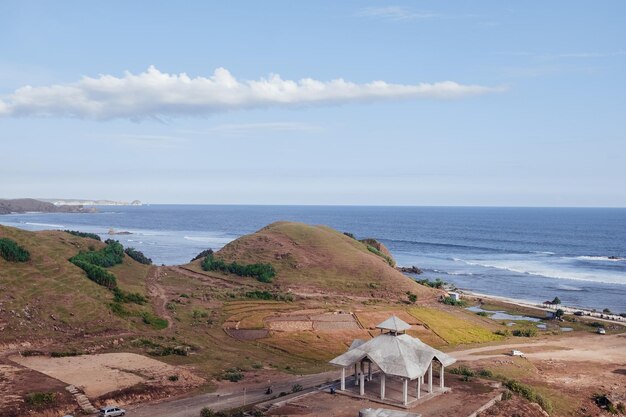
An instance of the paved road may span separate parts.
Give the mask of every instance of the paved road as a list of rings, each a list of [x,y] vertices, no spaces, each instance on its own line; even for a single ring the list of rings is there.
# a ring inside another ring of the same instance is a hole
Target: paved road
[[[290,381],[272,384],[273,395],[265,395],[267,386],[262,386],[247,389],[244,396],[243,389],[230,392],[218,392],[205,394],[164,402],[144,405],[134,408],[129,407],[127,415],[131,417],[199,417],[201,408],[208,407],[216,411],[235,408],[248,404],[264,401],[281,392],[290,392],[294,384],[300,384],[306,389],[325,384],[329,381],[334,380],[339,377],[339,371],[333,371],[322,373],[295,377]]]

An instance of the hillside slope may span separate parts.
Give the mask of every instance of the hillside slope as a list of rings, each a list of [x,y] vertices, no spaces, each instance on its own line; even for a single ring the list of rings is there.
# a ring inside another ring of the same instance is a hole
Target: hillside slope
[[[4,342],[32,339],[33,334],[39,339],[65,339],[73,336],[125,331],[134,326],[132,319],[114,315],[109,305],[113,299],[111,291],[89,280],[83,271],[67,260],[82,250],[99,249],[105,246],[102,242],[74,236],[61,231],[30,232],[0,225],[0,238],[10,238],[30,252],[30,260],[26,262],[9,262],[0,257],[0,328]],[[117,276],[120,288],[145,293],[144,280],[149,268],[125,256],[122,264],[108,269]]]
[[[228,244],[215,255],[226,262],[251,263],[271,263],[277,272],[274,284],[297,293],[309,291],[340,294],[361,295],[372,297],[383,297],[393,294],[397,297],[402,297],[408,291],[415,293],[420,299],[437,297],[438,292],[418,284],[392,267],[388,260],[368,249],[368,245],[326,226],[315,226],[292,222],[276,222],[252,234],[244,236]]]

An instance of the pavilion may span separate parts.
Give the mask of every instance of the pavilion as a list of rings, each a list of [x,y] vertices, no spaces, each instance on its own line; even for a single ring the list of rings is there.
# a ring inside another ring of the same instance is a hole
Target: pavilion
[[[437,391],[441,393],[446,391],[444,383],[444,368],[456,362],[454,358],[427,345],[418,339],[405,333],[412,327],[394,315],[375,327],[381,330],[381,334],[367,341],[357,339],[353,341],[348,351],[330,361],[330,364],[341,367],[341,380],[340,391],[346,392],[346,370],[354,367],[355,386],[359,386],[359,396],[365,396],[366,382],[373,383],[372,364],[379,369],[380,400],[386,403],[386,381],[388,377],[402,380],[402,397],[401,404],[405,406],[409,405],[409,382],[417,381],[416,391],[411,402],[422,399],[422,386],[425,382],[427,374],[427,391],[430,397],[436,394],[433,388],[433,362],[437,362],[439,366],[439,387]],[[367,375],[365,370],[367,364]]]

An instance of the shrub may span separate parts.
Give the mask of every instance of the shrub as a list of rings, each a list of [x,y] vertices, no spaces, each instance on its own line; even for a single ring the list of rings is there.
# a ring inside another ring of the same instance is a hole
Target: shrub
[[[534,337],[536,334],[536,329],[532,328],[529,328],[525,329],[516,329],[512,331],[512,335],[514,336],[521,337]]]
[[[510,400],[512,397],[512,392],[509,390],[507,390],[502,393],[502,399],[503,401]]]
[[[54,351],[50,353],[50,356],[54,358],[70,357],[79,356],[83,354],[72,349],[72,351]]]
[[[154,315],[152,313],[148,312],[143,312],[141,315],[144,323],[158,330],[159,330],[167,328],[168,324],[167,320]]]
[[[174,382],[178,381],[179,379],[178,375],[170,375],[169,377],[168,375],[168,380]]]
[[[96,283],[107,288],[112,289],[116,288],[117,284],[116,277],[111,273],[107,271],[101,267],[82,260],[78,259],[71,258],[70,260],[73,264],[82,269],[86,273],[87,277]]]
[[[146,304],[147,300],[144,296],[138,293],[132,293],[126,292],[116,287],[112,290],[114,295],[114,301],[120,303],[133,303],[141,305]]]
[[[407,296],[410,303],[414,304],[417,300],[417,295],[409,291],[407,291]]]
[[[30,258],[30,254],[27,250],[20,246],[14,241],[8,238],[0,238],[0,256],[6,260],[10,262],[27,262]]]
[[[56,401],[56,393],[52,392],[35,392],[27,395],[24,400],[27,405],[34,407],[41,407],[53,405]]]
[[[294,393],[299,392],[303,390],[303,386],[299,384],[294,384],[292,387],[291,392]]]
[[[416,280],[419,284],[433,288],[442,289],[446,284],[447,286],[447,282],[443,281],[439,278],[438,278],[433,281],[426,279]]]
[[[467,377],[471,377],[475,376],[475,372],[472,370],[464,366],[461,366],[457,368],[450,368],[449,372],[452,374],[458,375],[462,375]]]
[[[507,330],[497,330],[493,333],[500,336],[505,336],[505,337],[509,336],[509,331]]]
[[[534,388],[528,385],[526,385],[514,380],[509,380],[505,382],[505,386],[511,391],[520,395],[529,401],[534,402],[541,406],[543,410],[549,414],[552,410],[552,405],[550,401],[542,396],[534,390]]]
[[[204,250],[194,257],[190,262],[192,262],[199,259],[204,258],[209,255],[213,255],[214,251],[211,249],[206,249],[208,250]]]
[[[451,297],[443,297],[441,301],[443,304],[455,306],[464,307],[467,305],[467,302],[463,300],[456,300],[455,298]]]
[[[259,263],[244,265],[236,262],[228,263],[220,259],[216,259],[213,254],[209,254],[205,258],[201,265],[203,270],[208,271],[216,271],[233,274],[244,277],[255,277],[259,282],[271,283],[276,274],[274,267],[270,264],[266,263]]]
[[[244,374],[243,373],[240,369],[236,368],[231,368],[227,370],[226,370],[223,375],[223,379],[225,379],[232,382],[237,382],[243,379],[244,378]]]
[[[216,416],[215,412],[211,409],[207,407],[205,407],[201,409],[200,413],[200,417],[214,417]]]
[[[252,364],[252,368],[255,369],[259,369],[263,368],[263,364],[258,362],[256,362]]]
[[[144,255],[142,252],[131,247],[129,247],[124,250],[125,255],[126,253],[129,257],[142,264],[148,265],[152,265],[152,260]]]
[[[385,254],[373,246],[369,244],[366,244],[368,250],[373,253],[380,257],[382,257],[390,266],[395,267],[395,261],[390,257]]]
[[[480,311],[476,313],[478,315],[484,317],[489,317],[490,314],[488,312],[484,311]]]
[[[73,230],[65,230],[63,231],[72,235],[85,238],[89,238],[94,240],[101,241],[101,240],[100,236],[94,233],[90,233],[77,231]]]
[[[115,314],[120,317],[127,317],[131,315],[131,313],[123,307],[120,303],[114,302],[109,304],[111,311]]]
[[[70,259],[71,262],[78,261],[85,262],[105,268],[110,267],[123,262],[124,252],[123,246],[117,241],[109,239],[104,242],[108,245],[99,251],[82,251]]]
[[[493,376],[493,372],[489,370],[485,369],[479,371],[479,376],[483,377],[484,378],[492,378]]]

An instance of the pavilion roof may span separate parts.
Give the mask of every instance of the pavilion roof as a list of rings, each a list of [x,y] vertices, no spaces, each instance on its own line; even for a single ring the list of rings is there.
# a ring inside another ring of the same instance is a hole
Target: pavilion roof
[[[386,330],[390,330],[396,332],[402,332],[407,330],[411,328],[411,325],[405,322],[396,316],[395,315],[390,317],[381,323],[376,326],[376,328]]]

